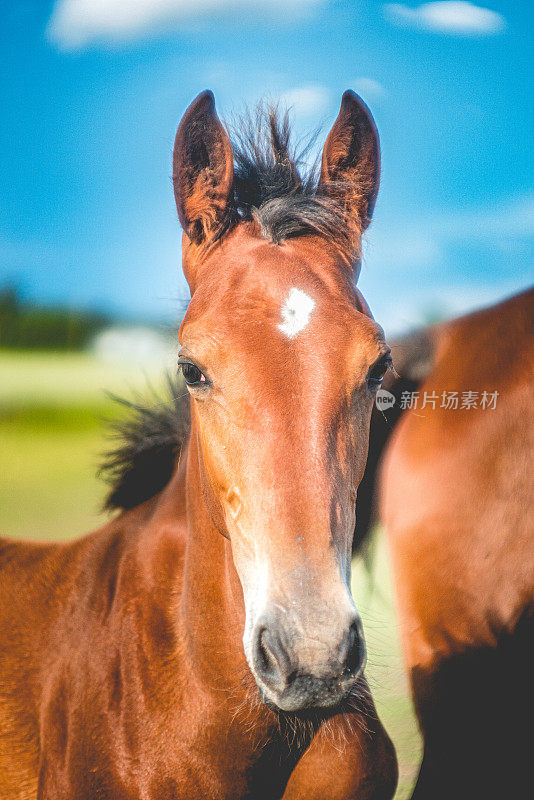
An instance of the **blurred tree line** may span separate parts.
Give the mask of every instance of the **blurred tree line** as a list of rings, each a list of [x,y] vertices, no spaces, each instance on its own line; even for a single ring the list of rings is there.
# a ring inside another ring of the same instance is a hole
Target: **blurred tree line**
[[[18,287],[12,283],[0,287],[0,348],[23,349],[77,350],[84,349],[95,335],[110,324],[110,319],[104,315],[58,307],[38,305],[25,301]]]

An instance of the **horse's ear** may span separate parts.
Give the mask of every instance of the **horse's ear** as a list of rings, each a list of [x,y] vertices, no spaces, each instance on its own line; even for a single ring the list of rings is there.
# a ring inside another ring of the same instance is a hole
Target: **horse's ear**
[[[349,219],[352,218],[359,229],[364,230],[370,223],[378,191],[380,174],[380,150],[378,133],[370,111],[360,97],[349,89],[343,95],[339,114],[328,136],[323,150],[319,186],[322,191],[337,198],[345,206]]]
[[[216,113],[212,91],[203,91],[189,106],[182,119],[175,138],[173,158],[173,184],[179,218],[184,231],[194,244],[210,243],[220,233],[229,214],[229,201],[233,183],[233,157],[230,141]]]

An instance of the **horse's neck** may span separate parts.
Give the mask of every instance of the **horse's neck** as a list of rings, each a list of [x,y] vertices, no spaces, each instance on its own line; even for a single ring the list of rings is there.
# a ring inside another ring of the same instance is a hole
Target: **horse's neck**
[[[218,673],[225,659],[234,672],[238,669],[242,672],[246,667],[243,650],[242,639],[244,623],[244,605],[241,587],[234,565],[230,542],[214,526],[203,496],[200,479],[198,441],[193,428],[188,455],[186,490],[187,506],[187,538],[182,595],[182,619],[190,640],[195,644],[198,656],[209,671],[214,668]]]
[[[260,702],[256,685],[246,662],[243,648],[244,606],[241,587],[233,561],[230,543],[213,525],[202,495],[200,481],[198,444],[193,436],[171,481],[158,500],[151,522],[144,531],[142,548],[137,554],[137,564],[143,571],[148,603],[153,609],[146,614],[147,624],[157,621],[155,634],[146,629],[143,641],[167,642],[169,650],[163,652],[165,668],[160,670],[152,655],[150,661],[157,672],[165,675],[162,690],[172,697],[187,685],[187,696],[181,695],[178,704],[190,705],[210,715],[209,728],[215,738],[221,730],[226,737],[231,727],[239,750],[240,768],[245,772],[254,764],[258,765],[260,782],[266,779],[261,764],[279,776],[281,753],[285,754],[284,769],[289,769],[300,753],[299,749],[290,752],[284,733],[279,730],[276,715]],[[164,633],[174,624],[175,637]],[[275,750],[274,756],[267,745],[268,741]]]
[[[169,614],[176,620],[178,639],[186,642],[186,658],[197,677],[210,684],[215,680],[241,683],[247,668],[243,650],[242,635],[244,624],[244,607],[241,588],[233,562],[230,543],[214,526],[203,498],[200,481],[198,443],[193,428],[189,444],[172,479],[160,497],[149,527],[143,539],[141,556],[148,585],[153,587],[157,602],[167,606]]]

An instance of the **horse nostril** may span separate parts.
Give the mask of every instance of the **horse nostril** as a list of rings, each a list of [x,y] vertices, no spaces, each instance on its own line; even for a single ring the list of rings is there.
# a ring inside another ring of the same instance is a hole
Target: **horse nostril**
[[[258,668],[264,673],[268,673],[272,667],[271,660],[269,657],[269,651],[266,645],[265,641],[267,633],[265,629],[261,630],[257,639],[256,648],[256,660]]]
[[[259,629],[255,639],[254,650],[254,666],[264,682],[272,686],[279,686],[285,683],[288,676],[291,671],[291,665],[289,657],[282,644],[280,638],[277,633],[270,630],[266,625]]]
[[[356,675],[362,671],[364,665],[366,652],[365,651],[365,644],[358,625],[353,624],[349,630],[348,639],[347,653],[345,661],[344,675]]]

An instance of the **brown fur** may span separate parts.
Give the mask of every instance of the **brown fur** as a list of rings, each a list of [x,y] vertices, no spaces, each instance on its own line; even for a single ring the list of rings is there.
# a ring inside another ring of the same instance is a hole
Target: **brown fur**
[[[210,377],[209,391],[191,388],[191,436],[177,456],[173,475],[158,494],[119,515],[101,529],[73,543],[42,545],[4,541],[0,546],[0,798],[8,800],[207,800],[390,800],[396,785],[396,761],[391,743],[377,716],[364,678],[342,654],[338,644],[353,641],[357,616],[347,591],[354,512],[354,488],[363,474],[373,397],[366,380],[369,369],[385,351],[383,335],[352,282],[342,250],[318,236],[304,235],[278,245],[262,237],[258,225],[245,220],[221,232],[227,209],[221,199],[228,194],[231,156],[210,95],[203,94],[191,105],[178,131],[175,155],[175,188],[184,237],[183,260],[193,297],[180,332],[182,351],[192,352]],[[263,580],[263,616],[270,612],[270,640],[261,644],[265,629],[251,631],[263,653],[283,633],[285,653],[297,666],[287,680],[301,692],[285,711],[264,702],[267,684],[260,682],[258,660],[243,652],[250,609],[245,605]],[[314,296],[317,308],[306,330],[290,341],[276,328],[288,289],[297,285]],[[353,95],[344,105],[361,102]]]
[[[435,363],[419,387],[419,392],[468,391],[499,391],[496,410],[408,410],[401,419],[388,447],[384,468],[382,510],[392,553],[404,651],[425,746],[423,765],[413,797],[419,800],[526,797],[533,791],[531,759],[534,657],[534,482],[532,454],[534,450],[534,289],[489,309],[437,327],[433,332]]]

